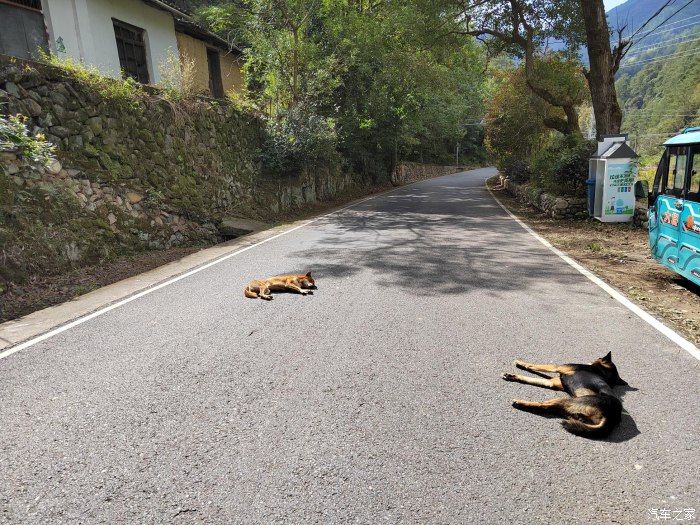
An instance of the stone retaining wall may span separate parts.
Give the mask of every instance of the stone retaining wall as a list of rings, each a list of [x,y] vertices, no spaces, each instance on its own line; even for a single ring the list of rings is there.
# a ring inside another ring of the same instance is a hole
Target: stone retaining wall
[[[391,180],[394,185],[401,185],[408,184],[419,181],[464,171],[471,168],[463,166],[459,166],[427,164],[403,161],[398,164],[393,173]]]
[[[28,116],[28,129],[34,134],[40,132],[57,147],[58,162],[46,170],[29,165],[10,150],[0,156],[0,257],[3,261],[0,277],[13,279],[90,264],[113,255],[185,244],[210,243],[221,238],[220,224],[229,217],[242,217],[269,222],[290,211],[318,201],[330,200],[353,188],[359,192],[369,188],[370,182],[360,175],[342,172],[339,164],[308,166],[293,176],[262,175],[258,156],[265,137],[264,125],[256,116],[214,99],[194,99],[175,102],[162,98],[160,93],[150,88],[137,91],[133,96],[119,87],[119,81],[89,82],[61,68],[0,57],[0,114]]]
[[[501,174],[500,179],[502,186],[519,200],[533,206],[556,219],[584,219],[589,217],[587,209],[587,199],[554,196],[546,193],[528,184],[516,183]],[[642,201],[636,201],[633,222],[634,226],[648,229],[648,212],[647,203]]]
[[[588,218],[587,206],[587,202],[585,198],[566,197],[551,195],[529,184],[516,183],[504,176],[500,176],[501,183],[506,190],[521,201],[531,205],[548,215],[556,219],[583,219]]]
[[[320,201],[332,200],[346,192],[361,193],[368,190],[373,182],[360,174],[342,172],[341,161],[306,166],[293,175],[262,174],[259,158],[266,136],[264,124],[258,117],[218,100],[206,99],[167,100],[158,90],[147,87],[136,90],[124,83],[69,70],[0,56],[0,114],[22,114],[28,118],[27,126],[33,135],[40,132],[57,147],[57,160],[47,169],[35,167],[10,150],[0,155],[0,280],[22,280],[36,274],[60,272],[132,252],[190,244],[211,243],[227,235],[225,221],[239,217],[271,223],[290,211]],[[459,171],[459,167],[401,163],[391,180],[398,185]]]
[[[637,201],[635,205],[635,209],[633,219],[633,223],[635,226],[647,229],[649,224],[648,207],[647,202]]]

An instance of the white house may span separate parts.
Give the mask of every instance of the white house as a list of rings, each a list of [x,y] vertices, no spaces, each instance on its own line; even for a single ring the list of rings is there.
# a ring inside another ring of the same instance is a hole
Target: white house
[[[229,53],[225,42],[194,23],[187,8],[189,2],[185,0],[0,0],[0,53],[27,59],[35,57],[37,48],[48,49],[60,58],[70,58],[97,68],[104,75],[118,78],[123,75],[131,77],[145,84],[158,84],[161,80],[161,72],[169,60],[172,68],[172,55],[182,58],[186,55],[195,62],[195,82],[200,90],[216,96],[223,96],[224,91],[240,87],[242,81],[239,57]]]
[[[159,65],[165,63],[168,53],[177,53],[177,45],[172,8],[161,2],[145,2],[141,0],[42,0],[50,49],[59,56],[68,56],[96,67],[107,76],[119,77],[122,71],[143,83],[156,83],[160,82]]]

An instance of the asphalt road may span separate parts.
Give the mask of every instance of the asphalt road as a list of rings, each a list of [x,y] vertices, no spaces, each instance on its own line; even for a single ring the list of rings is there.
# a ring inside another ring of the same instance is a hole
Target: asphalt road
[[[695,509],[700,522],[700,374],[698,361],[666,339],[545,248],[502,211],[482,185],[492,170],[483,169],[424,182],[368,200],[252,249],[0,361],[0,522],[17,523],[607,523],[652,523],[648,509]],[[635,390],[621,392],[628,415],[607,441],[593,441],[567,434],[556,420],[516,411],[509,406],[512,398],[543,399],[562,394],[500,380],[516,358],[539,362],[587,362],[611,350],[621,374]],[[253,277],[310,270],[315,272],[319,288],[314,296],[280,295],[272,302],[244,299],[241,288]]]

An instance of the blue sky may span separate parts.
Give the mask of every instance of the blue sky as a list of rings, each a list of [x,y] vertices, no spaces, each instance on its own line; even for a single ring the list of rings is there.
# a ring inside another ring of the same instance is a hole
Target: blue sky
[[[608,11],[613,8],[625,2],[627,0],[604,0],[604,3],[606,11]]]

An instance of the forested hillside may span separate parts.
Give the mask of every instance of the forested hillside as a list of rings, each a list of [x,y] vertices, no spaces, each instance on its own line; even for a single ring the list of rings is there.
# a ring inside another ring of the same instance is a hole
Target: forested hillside
[[[662,150],[660,146],[667,138],[688,126],[700,124],[700,1],[672,1],[665,6],[667,0],[630,0],[607,13],[611,28],[625,27],[624,34],[628,37],[632,36],[634,43],[622,62],[617,77],[618,94],[623,110],[623,130],[629,133],[635,147],[641,155],[644,175],[650,177]],[[642,28],[643,24],[660,10],[659,14]]]
[[[617,82],[618,94],[623,105],[624,114],[623,127],[632,137],[638,150],[644,154],[654,153],[667,136],[688,126],[700,124],[700,61],[697,56],[690,54],[691,44],[685,44],[678,47],[679,56],[656,60],[645,64],[633,75],[623,73]]]

